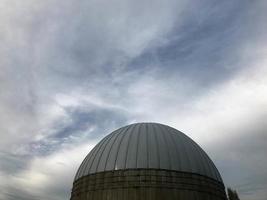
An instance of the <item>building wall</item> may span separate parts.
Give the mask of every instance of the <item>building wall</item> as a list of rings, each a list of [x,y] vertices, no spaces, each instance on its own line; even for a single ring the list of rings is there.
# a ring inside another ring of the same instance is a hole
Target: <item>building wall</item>
[[[127,170],[121,170],[102,172],[88,175],[80,178],[74,182],[71,196],[71,200],[164,200],[219,200],[226,200],[225,189],[223,183],[202,175],[168,170],[146,169],[129,169]]]

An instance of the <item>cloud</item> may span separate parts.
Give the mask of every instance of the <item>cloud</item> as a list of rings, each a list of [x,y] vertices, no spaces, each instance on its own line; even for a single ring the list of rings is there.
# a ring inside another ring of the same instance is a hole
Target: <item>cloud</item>
[[[23,194],[21,198],[30,199],[61,199],[70,197],[70,190],[74,176],[70,175],[78,168],[79,163],[86,155],[85,153],[91,149],[95,143],[95,141],[91,139],[91,143],[87,143],[79,146],[75,148],[67,148],[63,150],[60,150],[56,153],[46,156],[36,157],[31,160],[30,165],[27,169],[22,170],[15,175],[6,175],[5,180],[9,180],[7,182],[6,190],[4,194],[5,199],[14,199],[19,198]],[[13,184],[13,183],[16,183],[15,188]]]
[[[28,0],[22,2],[2,0],[0,4],[1,43],[0,52],[0,135],[0,178],[6,182],[0,181],[0,199],[68,199],[75,171],[86,154],[99,139],[113,130],[123,125],[140,121],[155,121],[168,124],[188,134],[202,146],[211,156],[221,171],[227,185],[237,188],[243,199],[252,199],[262,200],[265,194],[264,189],[266,182],[263,178],[267,164],[262,153],[266,151],[265,122],[267,101],[266,92],[266,38],[265,13],[266,3],[262,1],[247,1],[215,2],[207,0],[203,2],[181,1],[107,1],[50,1],[40,2]]]

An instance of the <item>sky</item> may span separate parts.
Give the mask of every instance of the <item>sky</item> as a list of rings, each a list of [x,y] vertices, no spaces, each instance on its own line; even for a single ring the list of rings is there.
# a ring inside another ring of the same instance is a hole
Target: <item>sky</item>
[[[207,0],[198,1],[188,0],[48,0],[0,0],[0,200],[58,200],[69,199],[75,173],[83,159],[88,153],[103,137],[119,127],[138,122],[156,122],[169,125],[187,134],[207,152],[219,170],[226,186],[237,190],[241,200],[267,200],[267,121],[267,0],[233,0],[229,1]]]

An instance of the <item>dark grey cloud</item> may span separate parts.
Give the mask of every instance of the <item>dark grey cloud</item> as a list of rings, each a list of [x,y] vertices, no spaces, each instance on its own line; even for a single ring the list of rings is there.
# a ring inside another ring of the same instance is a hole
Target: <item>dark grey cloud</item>
[[[7,200],[19,199],[24,200],[33,200],[40,199],[40,197],[39,196],[35,196],[29,193],[24,191],[25,190],[21,190],[17,188],[9,187],[11,188],[5,188],[5,191],[2,193],[4,193]]]
[[[156,44],[136,58],[131,61],[130,65],[136,67],[141,67],[148,66],[148,68],[160,66],[164,66],[165,73],[169,74],[169,69],[183,75],[187,79],[192,80],[201,85],[202,89],[207,89],[232,78],[240,69],[245,67],[236,52],[236,46],[241,43],[251,41],[251,27],[255,28],[256,24],[246,23],[250,18],[258,19],[262,18],[257,13],[251,12],[251,9],[256,7],[255,3],[244,1],[232,1],[230,2],[210,2],[206,4],[202,3],[197,3],[188,7],[185,12],[192,13],[178,26],[174,26],[173,30],[169,32],[164,43]]]
[[[13,174],[28,167],[28,163],[30,159],[30,157],[28,156],[18,155],[14,155],[10,154],[10,152],[6,151],[8,152],[1,152],[0,155],[1,161],[0,166],[0,170],[6,173]]]
[[[79,144],[85,141],[91,140],[98,139],[106,135],[112,128],[116,128],[121,126],[127,123],[129,116],[125,113],[119,110],[112,110],[108,109],[98,108],[97,107],[92,110],[86,110],[86,107],[79,108],[75,107],[67,107],[65,109],[67,116],[69,119],[67,123],[63,121],[55,122],[53,127],[51,127],[53,134],[49,135],[45,138],[33,142],[29,144],[30,154],[35,155],[45,155],[50,154],[60,149],[64,146],[72,144]]]
[[[267,184],[266,180],[267,178],[267,171],[266,169],[267,161],[264,157],[266,153],[267,149],[267,143],[266,126],[263,119],[267,116],[264,114],[260,115],[261,119],[257,119],[256,121],[248,123],[242,127],[238,127],[238,130],[235,131],[244,133],[241,135],[227,138],[223,143],[215,145],[217,146],[216,150],[213,148],[213,152],[217,151],[217,158],[220,159],[219,165],[224,176],[226,183],[237,189],[242,195],[254,195],[258,192],[265,191]]]

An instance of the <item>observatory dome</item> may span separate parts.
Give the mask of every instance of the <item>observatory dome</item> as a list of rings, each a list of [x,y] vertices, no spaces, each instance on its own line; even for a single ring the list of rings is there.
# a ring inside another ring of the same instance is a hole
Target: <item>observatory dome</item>
[[[75,180],[83,176],[99,172],[123,169],[130,169],[147,168],[172,170],[195,173],[207,176],[216,180],[222,181],[219,173],[212,161],[202,149],[190,138],[181,132],[168,126],[156,123],[137,123],[126,126],[114,131],[99,142],[86,157],[82,163],[76,175]]]
[[[102,139],[89,153],[84,159],[77,172],[74,181],[71,200],[80,200],[87,199],[91,200],[122,199],[134,199],[139,200],[148,199],[178,199],[199,200],[203,199],[224,200],[225,196],[223,181],[217,169],[212,161],[199,145],[183,133],[175,129],[165,125],[156,123],[136,123],[117,129]]]

